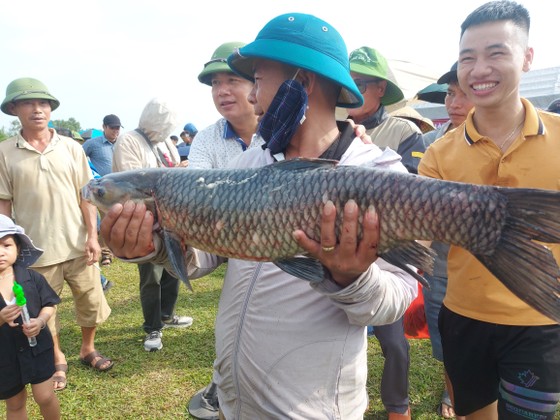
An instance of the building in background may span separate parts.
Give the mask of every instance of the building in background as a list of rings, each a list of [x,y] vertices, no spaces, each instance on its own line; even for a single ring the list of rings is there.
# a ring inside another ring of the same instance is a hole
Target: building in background
[[[528,71],[522,77],[520,87],[520,92],[521,96],[531,101],[537,108],[546,109],[554,99],[560,98],[560,66]],[[431,120],[437,127],[448,120],[447,112],[444,105],[419,101],[414,101],[414,103],[410,103],[421,115]]]

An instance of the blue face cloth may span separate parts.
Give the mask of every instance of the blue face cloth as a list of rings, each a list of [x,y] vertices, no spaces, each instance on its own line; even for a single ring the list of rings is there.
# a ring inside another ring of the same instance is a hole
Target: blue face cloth
[[[301,83],[296,80],[291,79],[283,82],[272,101],[270,106],[259,124],[258,132],[266,142],[266,146],[270,151],[272,155],[282,152],[286,149],[298,127],[305,121],[305,112],[307,108],[308,98],[307,94]]]

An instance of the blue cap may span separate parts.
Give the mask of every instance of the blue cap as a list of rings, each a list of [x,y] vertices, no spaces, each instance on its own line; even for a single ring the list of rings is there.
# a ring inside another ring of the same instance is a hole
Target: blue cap
[[[186,132],[192,137],[196,135],[198,131],[194,125],[195,124],[189,123],[187,123],[182,130]]]
[[[341,35],[328,23],[312,15],[297,13],[291,13],[278,16],[273,19],[262,28],[254,41],[241,48],[228,57],[228,64],[232,70],[247,79],[253,81],[253,63],[256,58],[269,59],[314,72],[334,82],[342,87],[336,106],[354,108],[363,105],[363,98],[350,75],[350,69],[347,48]]]

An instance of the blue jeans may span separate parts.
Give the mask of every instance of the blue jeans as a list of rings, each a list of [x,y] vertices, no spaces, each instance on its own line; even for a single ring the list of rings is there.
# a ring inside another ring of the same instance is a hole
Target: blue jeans
[[[444,297],[445,297],[447,285],[447,278],[445,277],[430,276],[426,274],[425,275],[426,280],[430,283],[430,289],[425,288],[423,289],[424,299],[424,308],[429,331],[432,348],[432,354],[435,359],[443,363],[443,353],[441,341],[441,337],[438,326],[438,319]]]

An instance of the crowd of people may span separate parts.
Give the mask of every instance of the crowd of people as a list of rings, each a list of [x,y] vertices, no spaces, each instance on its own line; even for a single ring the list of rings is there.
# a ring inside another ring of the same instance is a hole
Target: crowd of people
[[[162,350],[163,328],[186,328],[193,324],[193,317],[174,313],[180,285],[151,212],[142,203],[118,203],[104,214],[80,196],[80,190],[92,177],[132,169],[163,167],[179,169],[255,168],[295,158],[332,159],[344,165],[367,166],[474,184],[558,190],[560,115],[560,98],[541,111],[519,95],[520,75],[530,69],[534,52],[529,43],[530,14],[522,5],[510,0],[486,2],[468,15],[462,24],[456,63],[436,83],[448,86],[444,102],[450,121],[436,129],[420,117],[386,110],[405,97],[383,54],[370,45],[348,52],[342,36],[329,23],[311,14],[291,13],[277,16],[264,25],[253,42],[225,42],[216,48],[197,79],[209,87],[219,119],[199,132],[193,123],[182,124],[181,141],[171,133],[180,125],[176,112],[163,100],[155,97],[146,104],[135,129],[123,133],[120,118],[112,113],[103,117],[103,136],[80,142],[47,126],[60,102],[39,79],[19,78],[8,84],[1,111],[19,118],[22,131],[0,144],[0,353],[9,363],[0,385],[0,399],[6,400],[8,418],[25,418],[28,383],[45,419],[60,419],[60,406],[55,392],[66,388],[68,366],[59,339],[61,328],[56,309],[65,282],[72,291],[76,322],[81,328],[80,362],[102,373],[111,369],[114,361],[95,348],[95,332],[111,313],[104,291],[107,280],[99,282],[99,266],[110,265],[115,257],[138,265],[140,304],[143,313],[144,351]],[[339,210],[327,198],[321,215],[320,240],[310,239],[301,229],[292,233],[301,249],[324,266],[324,281],[309,284],[272,263],[223,258],[186,245],[183,258],[190,279],[201,278],[227,262],[215,328],[215,357],[212,382],[191,397],[187,409],[199,419],[284,418],[362,418],[367,409],[367,350],[369,334],[377,336],[385,359],[379,392],[389,420],[410,419],[414,410],[409,397],[409,347],[404,328],[404,315],[419,291],[415,277],[377,255],[381,225],[374,208],[361,212],[352,199]],[[423,291],[433,357],[444,364],[443,393],[437,412],[444,418],[489,419],[554,418],[560,398],[560,326],[512,294],[465,249],[436,242],[429,244],[437,255],[434,272],[425,275],[431,287]],[[21,285],[27,297],[27,310],[16,302],[14,285]],[[550,244],[554,257],[560,261],[560,244]],[[342,213],[340,236],[336,236],[337,211]]]

